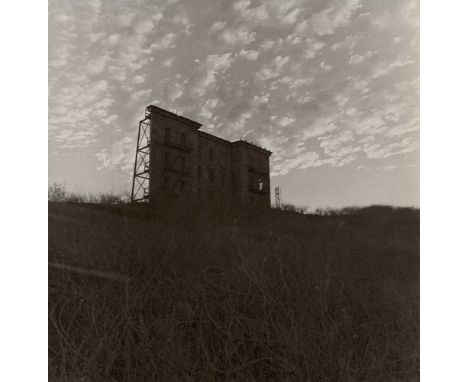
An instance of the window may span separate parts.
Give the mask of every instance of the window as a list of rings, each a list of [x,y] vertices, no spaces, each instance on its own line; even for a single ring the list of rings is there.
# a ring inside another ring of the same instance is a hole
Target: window
[[[181,146],[185,147],[187,143],[187,134],[185,133],[181,133]]]
[[[210,148],[209,151],[209,160],[211,163],[214,159],[214,153],[213,149]]]
[[[225,167],[225,161],[226,163],[225,159],[226,155],[223,151],[223,153],[221,153],[220,158],[220,167],[223,168]]]
[[[169,177],[165,176],[163,179],[163,187],[166,191],[169,187]]]
[[[171,129],[166,127],[164,131],[164,138],[166,142],[170,142],[171,140]]]
[[[184,172],[186,169],[186,159],[185,157],[181,157],[180,160],[180,170]]]
[[[164,155],[164,164],[167,168],[170,164],[171,156],[170,157],[170,152],[165,152]]]
[[[201,179],[202,175],[202,171],[201,166],[198,166],[198,179]]]
[[[183,192],[185,191],[185,181],[181,181],[180,184],[180,191]]]
[[[263,180],[264,179],[260,178],[258,180],[258,190],[261,191],[263,190]]]
[[[223,186],[225,186],[225,179],[226,177],[224,172],[222,172],[221,177],[222,175],[221,181]]]
[[[214,173],[213,169],[210,169],[210,182],[213,183],[214,181]]]

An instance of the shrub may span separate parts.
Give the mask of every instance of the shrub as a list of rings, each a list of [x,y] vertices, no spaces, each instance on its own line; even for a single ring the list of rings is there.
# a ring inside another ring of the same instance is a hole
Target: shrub
[[[53,183],[53,184],[48,186],[48,200],[52,202],[62,202],[66,201],[66,193],[65,188],[64,186],[57,183]]]
[[[308,208],[308,207],[301,206],[297,206],[289,203],[284,203],[281,208],[281,210],[286,211],[294,212],[302,214],[304,214],[307,212]]]
[[[61,185],[57,183],[52,183],[54,184],[48,186],[48,202],[53,202],[86,203],[115,204],[121,204],[130,202],[130,197],[128,193],[123,194],[125,195],[120,196],[110,192],[99,194],[98,195],[92,194],[84,194],[67,190],[65,185]]]

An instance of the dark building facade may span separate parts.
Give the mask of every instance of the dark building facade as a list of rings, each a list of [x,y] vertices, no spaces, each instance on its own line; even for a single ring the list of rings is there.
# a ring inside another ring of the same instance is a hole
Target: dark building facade
[[[232,204],[248,207],[270,207],[270,188],[269,159],[271,152],[254,144],[241,140],[231,142],[199,130],[202,124],[152,105],[146,108],[150,126],[149,181],[149,202],[153,204],[170,200],[193,201],[201,201],[209,203]]]

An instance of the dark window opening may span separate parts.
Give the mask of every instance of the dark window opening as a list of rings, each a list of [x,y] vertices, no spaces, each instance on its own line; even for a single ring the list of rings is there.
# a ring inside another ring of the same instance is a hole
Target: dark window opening
[[[198,166],[198,178],[201,179],[202,175],[202,171],[201,166]]]
[[[214,181],[214,172],[212,168],[210,171],[210,182],[213,183]]]
[[[211,163],[214,159],[214,153],[213,149],[210,148],[209,151],[209,160]]]
[[[187,140],[187,134],[185,133],[181,133],[181,144],[182,146],[186,146]]]
[[[169,187],[169,177],[165,176],[163,179],[163,188],[167,190]]]
[[[222,174],[222,180],[221,178],[222,184],[224,187],[226,182],[225,179],[226,177],[224,171]]]
[[[171,141],[171,129],[169,128],[165,128],[164,133],[164,137],[167,142]]]
[[[170,161],[171,157],[170,154],[172,153],[168,152],[165,152],[164,155],[164,163],[166,167],[170,165]]]
[[[185,191],[185,185],[186,187],[185,182],[186,181],[181,181],[180,184],[180,191],[183,192]]]
[[[220,164],[221,168],[224,168],[226,163],[226,153],[222,153],[220,156]]]
[[[185,157],[181,157],[180,162],[180,167],[181,171],[185,171],[186,169],[186,159]]]

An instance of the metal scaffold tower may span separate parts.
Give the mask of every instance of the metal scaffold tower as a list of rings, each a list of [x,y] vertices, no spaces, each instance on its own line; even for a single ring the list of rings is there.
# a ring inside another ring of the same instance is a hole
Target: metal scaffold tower
[[[281,191],[280,187],[275,187],[275,207],[277,208],[281,208],[282,206]]]
[[[145,118],[139,122],[139,126],[136,151],[135,158],[133,180],[132,186],[131,201],[134,202],[148,202],[150,192],[149,188],[150,168],[150,113],[148,109],[145,110]]]

